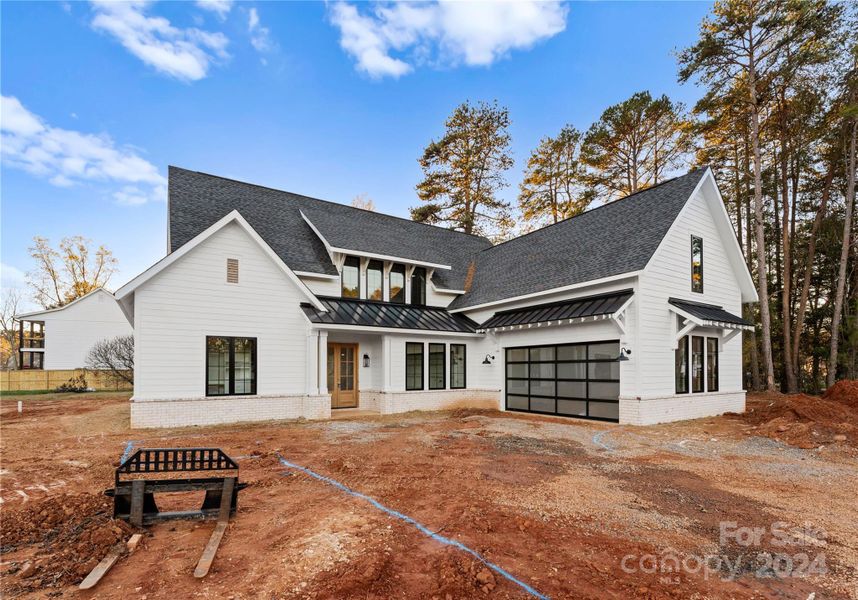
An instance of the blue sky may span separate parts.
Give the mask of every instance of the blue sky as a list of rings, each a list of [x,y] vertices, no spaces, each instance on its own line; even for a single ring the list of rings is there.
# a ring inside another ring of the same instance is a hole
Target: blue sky
[[[673,51],[693,43],[709,3],[587,3],[522,5],[514,10],[483,5],[286,3],[217,2],[202,5],[190,2],[108,5],[83,3],[3,2],[0,24],[3,141],[1,253],[4,286],[21,286],[21,274],[33,268],[26,249],[35,234],[57,241],[64,236],[81,234],[112,249],[121,269],[110,285],[118,287],[166,253],[165,181],[170,164],[346,203],[359,193],[371,197],[379,211],[407,217],[421,173],[416,160],[428,140],[441,134],[445,117],[463,100],[496,100],[510,109],[515,166],[507,175],[511,186],[503,195],[513,200],[526,158],[541,136],[556,133],[566,122],[585,130],[604,108],[644,89],[692,104],[700,94],[692,85],[678,86]]]

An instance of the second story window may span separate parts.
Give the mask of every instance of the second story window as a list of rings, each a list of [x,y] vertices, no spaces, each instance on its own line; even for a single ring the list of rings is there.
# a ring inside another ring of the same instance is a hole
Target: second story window
[[[390,302],[399,303],[405,303],[405,267],[401,264],[393,264],[389,275],[390,295]]]
[[[691,288],[692,292],[703,293],[703,239],[696,236],[691,236]]]
[[[345,298],[360,298],[360,258],[350,256],[345,259],[342,269],[341,278],[341,295]]]
[[[422,306],[426,304],[426,269],[422,267],[416,267],[413,272],[411,278],[411,304],[413,305]]]
[[[371,260],[368,265],[366,274],[367,280],[367,299],[381,301],[383,298],[383,264],[381,261]]]

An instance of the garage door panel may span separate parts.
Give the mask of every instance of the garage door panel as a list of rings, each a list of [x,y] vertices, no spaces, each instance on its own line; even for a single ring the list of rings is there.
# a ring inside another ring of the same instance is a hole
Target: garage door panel
[[[584,343],[538,346],[506,349],[506,405],[508,409],[546,414],[616,421],[619,416],[620,369],[619,364],[619,340]]]

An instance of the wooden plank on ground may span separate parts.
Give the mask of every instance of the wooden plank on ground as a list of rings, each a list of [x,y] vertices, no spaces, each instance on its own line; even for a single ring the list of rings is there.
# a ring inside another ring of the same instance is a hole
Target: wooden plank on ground
[[[113,546],[105,557],[100,561],[80,584],[78,589],[85,590],[94,587],[116,562],[124,552],[126,548],[126,542],[119,542]]]
[[[222,538],[227,528],[231,507],[235,478],[229,477],[224,479],[224,483],[221,497],[220,510],[217,523],[206,547],[198,563],[193,575],[197,578],[205,577],[209,571]]]

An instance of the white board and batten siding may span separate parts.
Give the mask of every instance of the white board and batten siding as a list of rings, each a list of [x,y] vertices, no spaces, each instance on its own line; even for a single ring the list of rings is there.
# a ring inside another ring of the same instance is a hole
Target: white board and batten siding
[[[98,290],[60,309],[38,313],[33,313],[21,319],[28,321],[45,321],[44,370],[61,370],[85,368],[88,353],[95,343],[99,341],[133,334],[132,328],[112,294],[104,290]]]
[[[206,336],[229,336],[257,338],[257,396],[301,396],[306,392],[304,383],[308,324],[299,307],[307,298],[282,272],[245,231],[234,222],[216,232],[181,259],[141,285],[135,292],[136,368],[134,403],[158,400],[205,398],[206,376]],[[227,258],[238,259],[238,284],[227,283]],[[240,403],[242,399],[233,397],[226,401]]]
[[[643,424],[712,415],[730,411],[744,411],[745,394],[742,388],[742,338],[739,334],[725,345],[719,342],[719,392],[675,394],[675,358],[672,320],[677,316],[668,309],[670,297],[717,305],[736,315],[742,315],[741,291],[737,276],[727,257],[726,240],[721,237],[713,213],[713,201],[700,189],[687,203],[639,279],[637,310],[640,320],[640,340],[636,348],[642,374],[637,395],[644,404],[634,408],[627,402],[626,421]],[[691,235],[703,238],[703,293],[691,292]],[[719,337],[721,331],[713,329],[695,329],[691,335]]]

